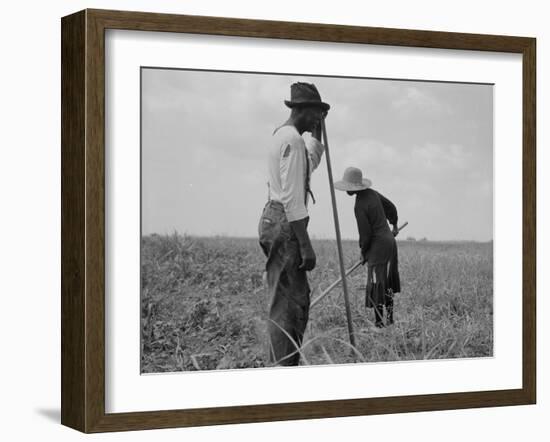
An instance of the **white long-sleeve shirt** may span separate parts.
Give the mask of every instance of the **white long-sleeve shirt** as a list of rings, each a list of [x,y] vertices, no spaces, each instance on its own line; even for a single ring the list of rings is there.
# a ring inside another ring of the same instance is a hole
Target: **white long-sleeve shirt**
[[[306,191],[306,180],[310,179],[312,171],[316,169],[320,162],[324,151],[324,145],[313,137],[302,137],[294,126],[283,126],[274,133],[268,147],[268,176],[269,196],[271,200],[279,201],[283,204],[287,219],[290,222],[302,219],[308,216],[307,206],[308,198]],[[306,175],[309,169],[309,176]]]

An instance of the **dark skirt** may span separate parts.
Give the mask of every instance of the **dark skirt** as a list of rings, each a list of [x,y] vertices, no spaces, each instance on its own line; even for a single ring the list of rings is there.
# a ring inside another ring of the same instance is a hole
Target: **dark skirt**
[[[392,303],[393,294],[401,291],[399,274],[398,269],[398,253],[395,239],[392,244],[390,259],[385,262],[372,265],[368,264],[367,273],[366,298],[366,307],[371,308],[380,305],[387,305]]]

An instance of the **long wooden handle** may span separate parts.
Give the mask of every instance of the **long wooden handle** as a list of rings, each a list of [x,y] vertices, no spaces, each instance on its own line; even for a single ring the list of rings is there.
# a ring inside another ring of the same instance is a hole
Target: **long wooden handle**
[[[405,227],[408,225],[408,221],[407,221],[398,228],[398,233]]]
[[[355,346],[355,340],[351,315],[345,272],[343,251],[342,247],[341,238],[338,215],[336,201],[335,191],[333,183],[333,179],[328,141],[325,122],[322,118],[321,123],[322,132],[325,146],[327,167],[332,204],[338,252],[339,260],[339,264],[344,296],[350,345]]]
[[[310,305],[310,309],[312,308],[318,303],[327,295],[342,281],[342,277],[341,277],[335,281],[326,289],[315,299],[312,301]],[[345,274],[346,278],[348,276],[361,265],[362,261],[362,260],[357,261],[352,267],[347,270]]]

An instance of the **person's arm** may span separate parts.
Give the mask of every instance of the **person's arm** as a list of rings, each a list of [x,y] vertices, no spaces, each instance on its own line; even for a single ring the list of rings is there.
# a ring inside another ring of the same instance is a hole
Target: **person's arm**
[[[325,148],[322,142],[322,130],[321,121],[319,121],[312,131],[310,137],[306,139],[306,147],[312,172],[317,168],[321,161]],[[326,118],[327,112],[325,111],[322,117],[323,121]]]
[[[322,159],[323,154],[325,149],[325,147],[319,140],[312,136],[304,139],[306,148],[306,151],[309,158],[310,170],[312,172],[318,167]]]
[[[314,269],[316,264],[316,258],[307,230],[307,222],[308,218],[304,218],[304,219],[293,221],[289,223],[297,239],[298,240],[301,258],[301,262],[298,268],[301,270],[309,271]]]
[[[393,227],[393,233],[395,237],[398,232],[398,214],[396,206],[388,199],[382,195],[383,194],[378,193],[380,199],[385,213],[386,218]]]
[[[321,120],[318,121],[318,122],[311,132],[313,137],[320,142],[321,142],[322,135],[322,131]],[[326,119],[328,112],[329,111],[325,110],[322,113],[321,119],[324,121]]]
[[[355,214],[359,235],[359,245],[363,261],[362,263],[364,264],[366,260],[366,255],[371,243],[372,237],[372,228],[365,209],[359,206],[355,206]]]

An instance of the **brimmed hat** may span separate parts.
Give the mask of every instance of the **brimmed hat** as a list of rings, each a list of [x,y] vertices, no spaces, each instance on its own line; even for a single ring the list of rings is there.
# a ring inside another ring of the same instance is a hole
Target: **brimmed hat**
[[[322,101],[319,93],[315,85],[298,81],[297,83],[292,84],[290,88],[291,96],[290,100],[285,100],[284,103],[291,108],[298,106],[317,106],[326,111],[330,110],[330,105]]]
[[[362,178],[362,173],[360,169],[353,167],[348,167],[345,171],[342,180],[334,183],[335,189],[345,191],[358,191],[363,190],[368,188],[372,186],[372,181],[366,178]]]

